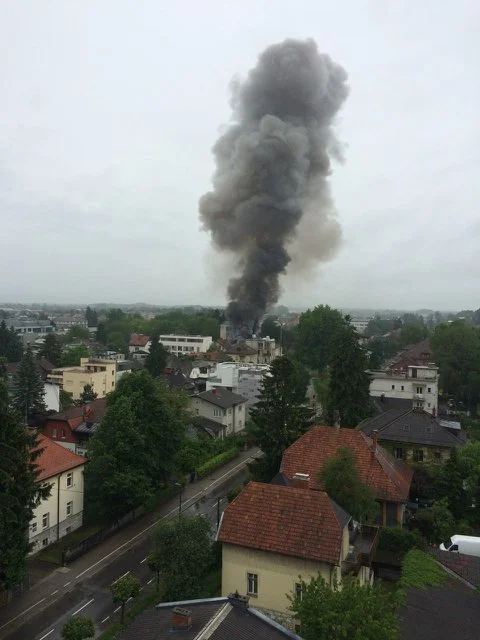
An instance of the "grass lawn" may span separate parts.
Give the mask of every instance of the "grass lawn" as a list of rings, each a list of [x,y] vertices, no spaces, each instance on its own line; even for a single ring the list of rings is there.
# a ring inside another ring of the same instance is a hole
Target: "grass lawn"
[[[60,565],[62,564],[62,552],[71,547],[75,546],[90,536],[96,533],[102,529],[102,525],[85,525],[73,532],[66,535],[57,542],[38,554],[37,557],[40,560]]]

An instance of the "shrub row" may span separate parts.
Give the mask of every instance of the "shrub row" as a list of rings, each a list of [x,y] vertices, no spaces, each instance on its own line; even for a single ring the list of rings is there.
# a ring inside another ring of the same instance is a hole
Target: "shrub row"
[[[209,459],[203,464],[196,469],[198,476],[203,476],[208,474],[212,472],[217,468],[223,464],[227,463],[238,455],[238,449],[239,448],[235,447],[228,450]]]
[[[406,529],[398,527],[387,527],[381,529],[379,543],[378,547],[379,551],[391,551],[403,555],[411,549],[415,547],[422,548],[426,545],[422,537],[418,531],[410,531]]]

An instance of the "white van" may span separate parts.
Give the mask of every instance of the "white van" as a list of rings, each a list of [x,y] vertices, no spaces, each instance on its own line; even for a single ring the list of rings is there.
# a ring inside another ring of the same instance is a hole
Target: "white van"
[[[453,535],[451,539],[439,545],[440,550],[460,553],[480,557],[480,537],[461,535]]]

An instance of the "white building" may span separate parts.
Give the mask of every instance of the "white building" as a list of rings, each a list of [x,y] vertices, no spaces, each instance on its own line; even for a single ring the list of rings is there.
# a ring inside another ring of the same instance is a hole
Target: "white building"
[[[159,342],[170,352],[174,354],[199,353],[206,353],[212,344],[214,339],[210,336],[201,336],[197,335],[193,336],[183,335],[159,335]]]
[[[44,382],[44,388],[45,392],[44,401],[48,411],[54,411],[58,413],[60,409],[60,400],[59,402],[60,389],[58,385],[47,382]]]
[[[24,344],[34,342],[40,335],[44,337],[48,333],[55,333],[55,328],[49,320],[10,320],[9,322],[17,334],[19,334]]]
[[[246,363],[227,362],[217,364],[214,374],[206,379],[206,390],[225,388],[244,397],[247,402],[247,418],[249,408],[257,402],[263,378],[270,370],[270,366]]]
[[[280,345],[276,345],[275,339],[268,336],[262,338],[258,338],[255,336],[251,336],[253,337],[245,340],[245,344],[249,347],[257,351],[257,357],[256,362],[259,364],[270,364],[273,360],[281,355],[281,350]]]
[[[220,388],[202,392],[191,397],[192,408],[196,416],[202,417],[219,424],[225,427],[224,434],[228,436],[242,431],[245,427],[246,415],[246,404],[247,402],[245,398],[224,388]]]
[[[360,335],[365,333],[371,318],[351,318],[350,323]]]
[[[50,485],[50,496],[42,501],[35,509],[29,528],[29,540],[32,546],[31,554],[36,552],[81,526],[83,521],[84,493],[84,466],[87,461],[84,457],[77,455],[44,435],[39,435],[38,440],[42,451],[36,462],[40,470],[37,482]]]
[[[370,395],[374,397],[380,397],[404,399],[408,399],[413,401],[415,406],[423,409],[429,413],[433,413],[433,408],[438,415],[438,368],[433,364],[426,366],[408,366],[408,372],[387,370],[385,371],[371,371],[372,379],[370,386]]]

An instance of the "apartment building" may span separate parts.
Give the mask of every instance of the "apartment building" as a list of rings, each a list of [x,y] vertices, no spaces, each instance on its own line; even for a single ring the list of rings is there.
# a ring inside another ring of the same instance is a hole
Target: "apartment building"
[[[265,375],[269,373],[271,367],[267,364],[260,364],[233,362],[224,362],[216,364],[216,368],[212,375],[206,379],[206,390],[225,388],[226,389],[242,396],[246,399],[246,406],[247,418],[249,408],[257,402],[261,391],[262,381]]]
[[[98,397],[102,398],[115,389],[116,385],[116,361],[110,359],[90,358],[81,358],[80,366],[57,368],[52,371],[47,378],[47,381],[57,385],[62,389],[72,394],[73,399],[79,399],[84,389],[85,384],[91,385]]]
[[[419,366],[409,365],[406,371],[389,369],[382,371],[371,371],[370,395],[374,397],[412,400],[417,408],[423,409],[430,414],[434,413],[438,414],[438,383],[439,379],[438,368],[432,363],[426,366]]]
[[[230,435],[241,431],[245,428],[246,402],[245,398],[226,389],[222,388],[196,394],[191,397],[191,403],[193,411],[196,415],[210,420],[223,426],[225,435]]]
[[[174,354],[206,353],[212,344],[213,340],[212,336],[203,336],[197,335],[193,336],[183,335],[176,335],[168,334],[168,335],[159,335],[159,341],[166,349],[168,351]]]

